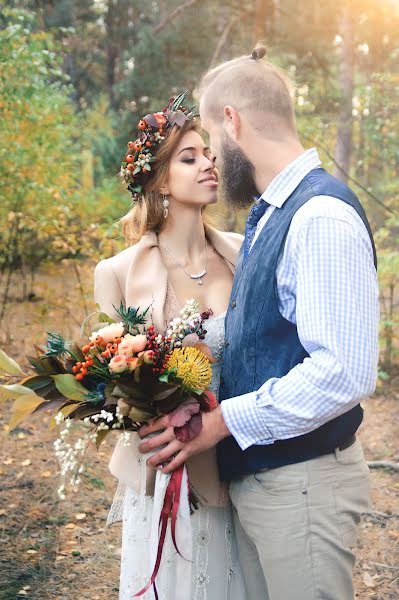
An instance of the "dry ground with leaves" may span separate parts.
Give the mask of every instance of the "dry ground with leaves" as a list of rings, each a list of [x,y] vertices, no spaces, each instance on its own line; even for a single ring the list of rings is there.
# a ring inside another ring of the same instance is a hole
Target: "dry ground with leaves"
[[[117,600],[121,533],[119,524],[106,528],[106,517],[116,486],[106,467],[115,442],[110,435],[97,452],[94,448],[90,453],[87,470],[80,491],[63,502],[57,499],[58,475],[52,444],[57,431],[48,429],[48,417],[39,416],[25,422],[11,434],[7,430],[9,403],[3,402],[0,412],[0,600],[11,600],[22,598],[41,600]],[[19,301],[20,281],[16,278],[11,302],[0,331],[0,346],[20,361],[30,351],[33,342],[44,343],[43,332],[49,329],[62,332],[68,336],[78,336],[78,325],[84,317],[83,296],[87,306],[91,310],[92,264],[81,267],[81,283],[76,278],[76,272],[67,262],[41,274],[36,288],[37,302]],[[399,472],[372,469],[372,503],[360,526],[355,577],[356,599],[399,600]],[[368,460],[399,460],[397,425],[399,401],[399,384],[380,388],[376,395],[365,404],[365,419],[360,434]]]

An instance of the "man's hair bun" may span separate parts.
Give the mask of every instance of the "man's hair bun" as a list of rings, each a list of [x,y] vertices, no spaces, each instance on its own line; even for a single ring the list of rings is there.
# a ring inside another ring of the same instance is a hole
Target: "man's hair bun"
[[[267,50],[265,46],[259,45],[254,48],[251,54],[251,59],[256,60],[254,61],[262,59],[266,54]]]

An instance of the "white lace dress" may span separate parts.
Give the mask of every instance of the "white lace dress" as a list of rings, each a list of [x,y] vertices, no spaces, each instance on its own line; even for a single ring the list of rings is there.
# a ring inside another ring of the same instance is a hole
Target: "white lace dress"
[[[176,552],[171,539],[169,526],[164,548],[162,561],[156,581],[159,600],[247,600],[239,563],[231,512],[231,507],[229,503],[224,507],[209,507],[201,506],[190,517],[187,504],[179,510],[177,529],[177,540],[179,549],[186,558],[180,557]],[[145,586],[149,580],[154,565],[158,535],[159,516],[166,487],[170,476],[157,472],[154,497],[136,493],[132,488],[125,486],[119,490],[119,498],[123,498],[123,524],[120,587],[120,600],[132,600],[135,594]],[[217,395],[219,390],[220,378],[220,362],[224,341],[224,315],[209,318],[206,324],[207,333],[205,340],[218,360],[213,366],[212,391]],[[156,599],[152,586],[141,598],[145,600]],[[115,513],[115,507],[121,504],[116,497],[115,505],[111,511],[109,521],[114,521],[119,518]],[[137,453],[137,459],[143,465],[143,479],[145,480],[145,458]]]

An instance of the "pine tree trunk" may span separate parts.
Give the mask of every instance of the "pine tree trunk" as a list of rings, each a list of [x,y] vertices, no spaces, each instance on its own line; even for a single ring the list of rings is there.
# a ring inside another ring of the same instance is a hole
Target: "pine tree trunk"
[[[341,26],[342,37],[341,58],[339,77],[339,87],[341,96],[338,123],[337,139],[335,153],[335,159],[345,172],[349,174],[351,160],[352,146],[352,101],[354,86],[354,60],[355,56],[354,41],[355,32],[354,19],[349,7],[345,5],[342,9]],[[343,171],[337,167],[334,174],[338,178],[346,183],[347,177]]]
[[[255,43],[262,41],[264,41],[266,35],[270,35],[273,29],[273,25],[274,11],[275,9],[273,0],[256,0],[255,4],[254,31],[254,39]]]

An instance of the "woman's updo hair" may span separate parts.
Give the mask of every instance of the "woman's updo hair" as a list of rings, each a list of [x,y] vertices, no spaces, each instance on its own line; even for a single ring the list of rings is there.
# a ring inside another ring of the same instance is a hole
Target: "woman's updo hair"
[[[143,191],[139,200],[133,202],[133,206],[127,214],[120,219],[121,224],[124,237],[131,245],[137,243],[145,233],[151,231],[156,233],[160,233],[165,224],[163,198],[161,191],[162,186],[165,185],[168,178],[170,161],[177,147],[186,133],[190,131],[198,131],[198,124],[193,120],[188,120],[181,126],[174,125],[158,148],[156,154],[156,159],[152,166],[151,175],[145,185]]]

